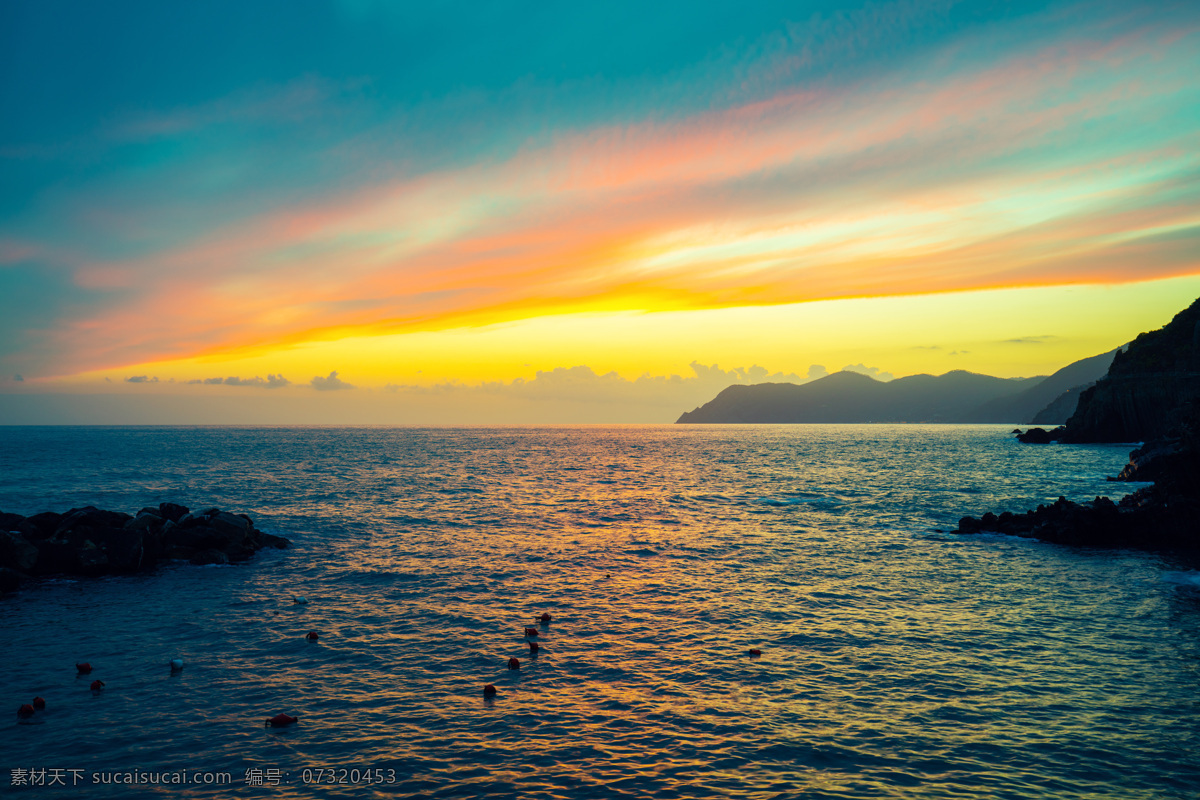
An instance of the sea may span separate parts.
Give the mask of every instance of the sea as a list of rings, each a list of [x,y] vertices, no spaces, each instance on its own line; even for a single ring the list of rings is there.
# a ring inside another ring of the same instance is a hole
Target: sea
[[[1027,509],[1055,499],[1122,495],[1136,486],[1106,482],[1127,460],[1130,445],[1019,445],[1004,425],[729,425],[719,426],[443,427],[0,427],[0,510],[27,514],[89,505],[130,512],[165,501],[249,514],[258,526],[293,543],[230,566],[167,563],[150,574],[37,581],[0,604],[0,788],[15,797],[760,798],[1121,798],[1200,797],[1200,568],[1171,554],[1064,547],[1016,537],[950,534],[961,515]],[[38,695],[47,707],[24,721],[15,712]],[[263,723],[281,712],[300,720],[281,729]],[[531,658],[526,627],[536,628],[540,652]]]

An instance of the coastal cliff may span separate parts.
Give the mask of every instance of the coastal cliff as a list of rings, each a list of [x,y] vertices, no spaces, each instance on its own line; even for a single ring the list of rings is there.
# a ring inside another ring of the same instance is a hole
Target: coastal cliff
[[[1153,482],[1115,502],[1102,496],[1081,504],[1061,497],[1056,502],[1022,514],[1005,513],[961,518],[956,532],[964,534],[993,531],[1067,544],[1116,547],[1200,549],[1200,432],[1200,299],[1161,329],[1139,335],[1124,352],[1117,353],[1106,376],[1081,394],[1077,409],[1064,426],[1047,433],[1043,439],[1070,443],[1146,441],[1131,453],[1129,463],[1113,481]]]
[[[1177,433],[1200,398],[1200,299],[1160,329],[1139,335],[1125,351],[1116,354],[1106,376],[1082,394],[1075,412],[1068,420],[1059,439],[1064,442],[1109,442],[1144,441]]]

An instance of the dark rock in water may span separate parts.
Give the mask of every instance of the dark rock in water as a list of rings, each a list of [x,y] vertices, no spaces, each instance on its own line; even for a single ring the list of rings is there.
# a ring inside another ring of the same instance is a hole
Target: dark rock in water
[[[157,508],[142,508],[136,517],[121,512],[107,511],[90,506],[71,510],[63,514],[45,512],[29,517],[0,511],[0,524],[12,531],[0,531],[0,591],[13,591],[25,577],[61,574],[92,576],[117,573],[131,573],[151,569],[163,559],[182,559],[198,564],[224,564],[245,560],[262,547],[286,548],[291,544],[286,538],[258,531],[249,515],[228,513],[214,507],[192,515],[186,507],[165,502]]]
[[[61,514],[47,511],[27,517],[22,525],[21,530],[30,540],[39,539],[47,539],[52,537],[62,518]]]
[[[0,567],[0,593],[5,593],[14,592],[19,589],[21,581],[24,576],[18,571],[5,567]]]
[[[189,513],[189,508],[177,504],[164,502],[159,505],[160,516],[167,520],[174,522],[178,522],[181,518]]]
[[[191,563],[197,565],[228,564],[230,559],[225,553],[220,550],[214,549],[208,549],[199,552],[190,559]]]
[[[18,532],[0,532],[0,566],[29,574],[37,563],[38,555],[38,549]]]
[[[16,531],[18,527],[25,519],[22,515],[5,512],[0,512],[0,531]]]
[[[1040,444],[1048,444],[1060,438],[1063,429],[1061,426],[1050,431],[1047,431],[1040,427],[1033,427],[1022,433],[1018,430],[1014,431],[1017,435],[1017,440],[1023,443]]]

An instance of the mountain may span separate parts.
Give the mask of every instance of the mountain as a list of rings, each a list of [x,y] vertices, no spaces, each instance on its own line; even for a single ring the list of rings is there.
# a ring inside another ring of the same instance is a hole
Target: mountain
[[[980,408],[980,422],[1011,422],[1016,421],[1055,425],[1063,423],[1073,413],[1079,394],[1106,374],[1120,347],[1109,352],[1079,360],[1068,365],[1016,395],[989,402]]]
[[[1005,379],[958,370],[936,376],[925,374],[910,376],[885,383],[858,373],[840,372],[806,384],[779,384],[733,385],[720,392],[713,400],[679,417],[676,424],[723,423],[831,423],[890,422],[979,423],[983,422],[1024,423],[1072,387],[1092,382],[1104,375],[1116,351],[1077,361],[1048,377]],[[1060,417],[1065,420],[1073,406]]]
[[[884,383],[859,373],[839,372],[806,384],[766,384],[730,386],[705,405],[680,416],[676,423],[843,423],[868,422],[973,422],[980,406],[997,398],[1018,394],[1028,387],[1032,379],[1003,379],[962,371],[952,371],[941,376],[915,375]]]

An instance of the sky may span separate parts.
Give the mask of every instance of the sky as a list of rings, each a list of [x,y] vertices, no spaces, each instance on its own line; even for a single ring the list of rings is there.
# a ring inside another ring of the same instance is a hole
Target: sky
[[[475,423],[670,422],[732,383],[810,380],[847,367],[882,379],[962,369],[1004,377],[1043,375],[1162,326],[1200,294],[1200,8],[1193,2],[924,2],[653,3],[285,1],[169,3],[0,2],[0,423]]]

